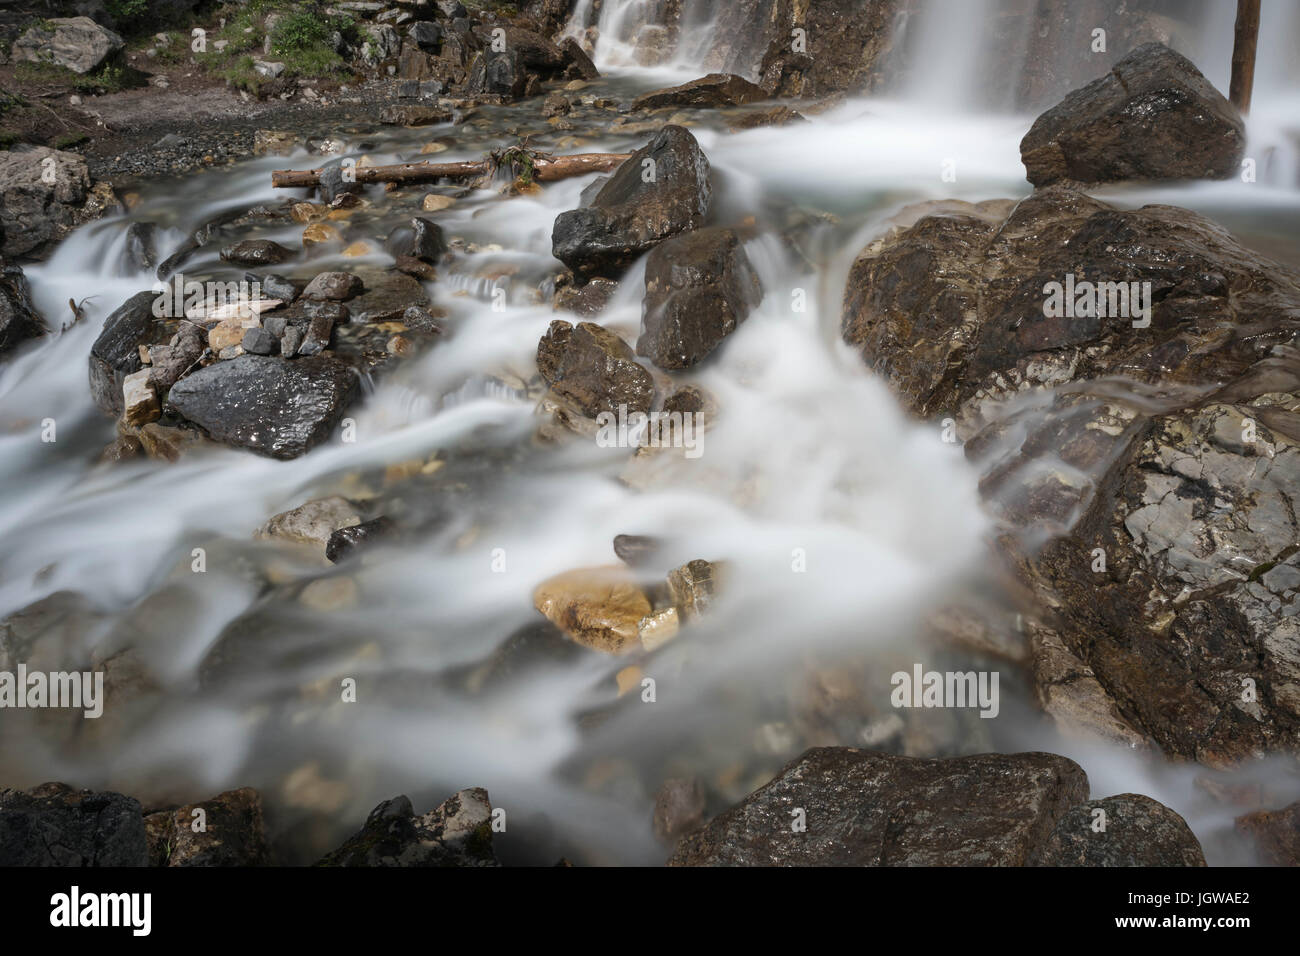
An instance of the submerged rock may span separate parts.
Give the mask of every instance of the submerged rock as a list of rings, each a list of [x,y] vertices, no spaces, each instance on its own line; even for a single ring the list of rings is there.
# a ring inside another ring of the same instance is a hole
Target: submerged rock
[[[47,783],[26,791],[0,790],[0,866],[139,867],[147,865],[148,857],[145,828],[140,804],[132,798],[109,792],[76,791],[62,783]]]
[[[771,782],[682,840],[668,864],[677,866],[834,865],[843,866],[1026,865],[1070,808],[1088,798],[1087,776],[1072,760],[1046,753],[990,754],[943,759],[910,758],[843,747],[811,749],[787,766]]]
[[[693,136],[681,126],[666,126],[647,144],[620,165],[592,200],[590,206],[562,213],[555,221],[552,237],[553,254],[572,269],[581,282],[594,275],[616,277],[635,259],[666,238],[702,225],[711,197],[708,162]]]
[[[544,581],[534,590],[534,607],[571,638],[584,646],[612,654],[625,654],[642,648],[637,626],[652,610],[648,597],[628,571],[622,565],[569,571]]]
[[[556,393],[571,401],[587,416],[594,418],[602,412],[618,413],[619,406],[626,406],[628,412],[648,412],[653,401],[654,387],[650,373],[637,362],[630,346],[614,333],[593,323],[580,323],[575,327],[562,320],[555,320],[538,344],[537,361],[540,374]]]
[[[272,240],[245,240],[220,250],[220,257],[224,260],[235,264],[253,266],[279,264],[295,256],[295,252]]]
[[[1146,796],[1129,793],[1080,804],[1070,809],[1061,818],[1034,860],[1036,866],[1135,867],[1204,867],[1206,863],[1199,843],[1181,816],[1168,807]]]
[[[486,789],[475,788],[459,791],[433,810],[417,817],[408,797],[400,796],[382,803],[371,812],[362,829],[339,848],[320,861],[319,866],[426,867],[498,866],[492,844],[492,807]]]
[[[1096,183],[1139,180],[1224,179],[1238,172],[1245,147],[1245,126],[1238,112],[1187,59],[1160,43],[1148,43],[1130,52],[1105,75],[1073,93],[1037,119],[1020,145],[1028,180],[1036,186],[1065,181]]]
[[[305,545],[324,555],[331,537],[339,530],[359,525],[363,519],[353,504],[345,498],[336,495],[309,501],[288,511],[273,516],[256,533],[257,538],[289,541]]]
[[[637,354],[649,358],[658,367],[671,370],[692,367],[707,357],[762,300],[762,287],[734,230],[722,227],[697,230],[665,241],[651,251],[646,262],[642,330],[636,346]]]
[[[359,394],[359,379],[354,369],[333,357],[318,355],[291,361],[261,356],[247,355],[200,369],[177,383],[170,392],[168,405],[178,415],[199,426],[214,440],[279,459],[295,458],[326,439],[344,411]]]
[[[1252,837],[1256,845],[1261,861],[1267,865],[1296,867],[1300,865],[1300,801],[1285,808],[1273,811],[1261,811],[1244,815],[1236,819],[1236,828]]]

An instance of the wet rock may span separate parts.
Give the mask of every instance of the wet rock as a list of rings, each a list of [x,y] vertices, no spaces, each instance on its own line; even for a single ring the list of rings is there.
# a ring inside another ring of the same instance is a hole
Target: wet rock
[[[135,432],[135,436],[140,442],[147,456],[152,459],[169,462],[178,461],[188,450],[204,444],[203,437],[192,429],[165,425],[154,422],[143,426]]]
[[[378,115],[381,123],[411,127],[425,126],[450,122],[454,116],[451,111],[443,108],[429,105],[402,104],[386,106]]]
[[[361,279],[352,273],[340,272],[327,272],[316,275],[302,292],[302,298],[325,300],[345,301],[358,295],[365,289]]]
[[[303,338],[296,351],[297,356],[310,356],[315,355],[328,348],[333,331],[335,322],[334,316],[327,312],[319,312],[311,317],[304,331]]]
[[[320,861],[321,866],[442,867],[499,866],[492,845],[492,807],[486,790],[475,788],[459,791],[432,811],[417,817],[408,797],[400,796],[382,803],[371,812],[362,829],[339,848]]]
[[[342,195],[361,193],[363,184],[345,179],[341,165],[331,165],[323,168],[320,174],[318,182],[318,192],[321,202],[330,203]]]
[[[148,865],[145,830],[141,808],[136,800],[116,793],[77,791],[61,783],[48,783],[25,791],[7,789],[0,792],[0,866],[135,867]]]
[[[762,300],[762,287],[734,230],[709,227],[671,238],[652,249],[646,261],[642,330],[635,351],[665,370],[693,367],[708,356]]]
[[[304,333],[301,327],[291,326],[284,329],[280,337],[280,350],[282,357],[291,358],[296,356],[304,338]]]
[[[566,285],[555,290],[554,309],[571,311],[583,317],[595,316],[602,312],[609,303],[618,288],[617,281],[597,277],[592,279],[582,286]]]
[[[17,62],[48,63],[65,68],[82,75],[94,72],[109,56],[124,48],[124,39],[85,15],[69,18],[57,18],[38,21],[15,41],[12,49],[13,59]]]
[[[419,281],[436,281],[438,274],[433,265],[410,256],[403,255],[395,257],[394,269]]]
[[[612,174],[588,207],[562,213],[555,221],[552,236],[553,254],[572,269],[581,282],[594,275],[616,277],[635,259],[666,238],[701,226],[711,198],[708,162],[693,136],[681,126],[667,126]]]
[[[575,38],[571,37],[564,37],[558,44],[558,48],[566,60],[565,75],[571,78],[585,80],[592,80],[599,77],[599,71]]]
[[[528,75],[518,50],[508,47],[504,50],[495,50],[490,47],[476,55],[471,67],[465,93],[469,96],[496,95],[510,100],[522,97],[527,89]]]
[[[246,329],[241,340],[240,345],[244,353],[267,356],[275,354],[279,348],[279,339],[260,327]]]
[[[1117,63],[1107,75],[1068,95],[1061,103],[1038,118],[1020,145],[1029,181],[1038,186],[1064,181],[1096,183],[1136,180],[1224,179],[1237,173],[1245,147],[1245,127],[1237,111],[1186,58],[1160,43],[1149,43],[1134,50]]]
[[[100,454],[98,461],[104,464],[115,464],[139,457],[143,452],[143,447],[139,439],[134,436],[129,435],[125,436],[119,436],[109,443]]]
[[[705,560],[697,559],[670,571],[667,576],[669,595],[683,622],[689,622],[707,613],[711,607],[717,586],[715,565]]]
[[[619,534],[613,540],[613,549],[616,556],[630,567],[641,567],[653,562],[654,558],[663,543],[657,538],[641,535]]]
[[[138,426],[156,420],[161,412],[158,395],[150,383],[152,369],[142,369],[125,377],[123,387],[123,420],[129,425]]]
[[[43,256],[53,243],[60,241],[82,220],[81,209],[91,190],[91,181],[85,160],[76,153],[41,147],[0,150],[0,257]]]
[[[209,800],[173,809],[154,812],[143,818],[148,837],[149,865],[175,867],[201,866],[206,867],[259,866],[268,863],[268,848],[265,834],[261,795],[251,787],[223,792]],[[199,819],[203,825],[199,832],[194,829]]]
[[[738,75],[714,73],[674,87],[654,91],[638,96],[632,105],[632,109],[653,109],[671,107],[716,108],[745,105],[768,98],[768,92]]]
[[[1300,865],[1300,801],[1280,810],[1250,813],[1237,818],[1235,822],[1238,830],[1252,836],[1261,860],[1265,865],[1294,867]]]
[[[570,112],[571,106],[569,99],[562,93],[556,92],[548,95],[545,99],[542,106],[542,116],[547,117],[563,116]]]
[[[668,864],[677,866],[830,865],[852,866],[965,865],[1026,865],[1070,807],[1087,799],[1086,774],[1070,759],[1046,753],[986,754],[945,759],[910,758],[849,748],[814,748],[785,767],[774,780],[682,840]],[[793,827],[795,809],[801,811],[807,828],[800,833]]]
[[[120,416],[123,410],[123,388],[126,377],[143,369],[139,347],[169,340],[176,322],[155,317],[153,310],[156,294],[147,291],[138,293],[107,317],[100,335],[91,346],[89,361],[89,376],[91,395],[96,405],[104,412],[114,417]]]
[[[200,369],[178,382],[172,389],[167,404],[179,416],[199,426],[216,441],[279,459],[295,458],[326,439],[348,405],[359,395],[357,372],[345,364],[328,356],[310,356],[295,361],[248,355]]]
[[[394,258],[409,257],[434,264],[447,250],[448,246],[441,226],[423,217],[411,218],[409,225],[396,227],[388,236],[386,242],[386,249]]]
[[[350,526],[342,527],[331,534],[326,545],[325,553],[328,560],[334,563],[338,563],[368,546],[392,536],[396,530],[395,523],[384,515],[376,518]]]
[[[221,249],[220,255],[222,259],[235,264],[253,266],[278,264],[294,257],[294,252],[280,244],[270,240],[246,240]]]
[[[614,333],[592,323],[580,323],[575,327],[561,320],[554,320],[539,343],[537,357],[538,369],[543,378],[556,393],[571,401],[588,417],[594,418],[602,412],[617,413],[621,405],[629,411],[648,412],[653,401],[654,387],[650,373],[636,362],[632,349]]]
[[[1121,713],[1089,666],[1070,650],[1057,632],[1032,619],[1026,623],[1030,631],[1034,685],[1039,704],[1052,719],[1063,736],[1077,738],[1098,738],[1134,749],[1147,747],[1147,740]]]
[[[1071,189],[1053,185],[1019,202],[951,203],[913,208],[905,225],[867,246],[851,268],[844,298],[841,333],[888,382],[908,408],[923,416],[955,413],[977,396],[982,402],[1041,385],[1051,386],[1114,374],[1157,385],[1206,385],[1231,380],[1300,330],[1300,276],[1245,249],[1217,225],[1188,210],[1156,205],[1122,211]],[[1092,314],[1101,296],[1103,315],[1064,313],[1067,289]]]
[[[784,126],[794,123],[806,122],[806,117],[788,106],[773,106],[761,109],[747,110],[728,116],[728,129],[732,132],[771,126]]]
[[[275,515],[257,532],[257,538],[289,541],[305,545],[322,554],[327,553],[329,541],[337,531],[359,525],[362,521],[360,514],[348,500],[340,496],[331,496],[320,499],[315,499],[288,511]]]
[[[20,267],[13,265],[6,265],[0,260],[0,357],[23,342],[44,335],[47,330],[32,301],[30,288]]]
[[[271,273],[264,276],[259,280],[262,292],[271,298],[280,300],[286,303],[292,303],[300,294],[300,286],[293,281],[283,276]]]
[[[651,612],[650,600],[623,566],[611,566],[569,571],[542,582],[533,592],[534,605],[544,616],[579,644],[610,654],[626,654],[641,648],[638,632],[638,623]]]
[[[1182,817],[1171,809],[1148,797],[1129,793],[1084,803],[1067,810],[1033,861],[1038,866],[1143,867],[1204,867],[1206,863],[1200,845]],[[1103,822],[1104,830],[1096,830]]]

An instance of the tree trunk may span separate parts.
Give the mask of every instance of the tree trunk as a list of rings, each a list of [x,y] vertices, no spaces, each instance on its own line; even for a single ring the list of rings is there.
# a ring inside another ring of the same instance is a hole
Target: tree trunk
[[[493,167],[489,160],[446,163],[412,163],[384,166],[358,167],[354,169],[357,183],[411,183],[430,182],[445,178],[459,179],[485,175],[491,172]],[[613,153],[587,153],[535,159],[533,174],[537,181],[548,182],[592,172],[607,172],[618,167],[631,154]],[[314,186],[319,184],[321,169],[306,170],[277,170],[272,172],[272,186],[278,188]]]
[[[1260,0],[1238,0],[1234,34],[1234,44],[1231,65],[1229,99],[1244,116],[1250,110],[1255,69],[1257,41],[1260,21]]]

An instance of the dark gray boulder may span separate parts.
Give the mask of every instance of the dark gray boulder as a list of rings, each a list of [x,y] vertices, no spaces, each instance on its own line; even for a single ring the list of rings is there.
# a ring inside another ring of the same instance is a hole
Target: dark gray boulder
[[[480,787],[460,791],[426,814],[416,817],[409,797],[400,796],[382,803],[371,812],[362,829],[339,848],[320,861],[319,866],[362,867],[477,867],[498,865],[492,845],[491,804],[487,791]]]
[[[133,798],[110,792],[77,791],[62,783],[47,783],[25,791],[7,789],[0,792],[0,866],[137,867],[148,865],[145,827],[140,804]]]
[[[595,275],[617,277],[630,263],[662,240],[702,225],[710,203],[709,164],[694,137],[681,126],[666,126],[646,145],[621,164],[595,196],[590,206],[562,213],[555,221],[552,237],[552,253],[573,270],[580,282]]]
[[[1085,800],[1089,789],[1084,771],[1071,760],[1047,753],[986,754],[945,759],[912,758],[843,747],[811,749],[787,766],[772,781],[682,840],[668,864],[679,866],[794,866],[1023,865],[1029,862],[1069,808]]]
[[[649,358],[658,367],[671,370],[692,367],[707,357],[749,314],[762,298],[761,285],[734,229],[715,227],[695,231],[671,238],[652,249],[646,261],[642,330],[636,346],[636,354]]]
[[[575,327],[562,320],[554,320],[539,343],[537,357],[538,371],[554,392],[572,402],[586,415],[593,418],[603,412],[618,413],[620,404],[626,406],[628,412],[648,412],[654,397],[654,383],[649,371],[636,362],[632,349],[616,334],[594,323],[582,322]]]
[[[1030,182],[1038,186],[1064,181],[1098,183],[1137,180],[1223,179],[1237,173],[1245,148],[1245,126],[1238,112],[1186,58],[1157,42],[1135,48],[1102,77],[1067,95],[1061,103],[1039,116],[1021,143],[1021,154]]]
[[[30,288],[20,267],[13,265],[6,265],[0,259],[0,355],[4,354],[23,342],[43,335],[47,331],[31,300]]]
[[[1039,866],[1174,867],[1202,867],[1206,865],[1200,844],[1181,816],[1166,806],[1146,796],[1130,793],[1088,802],[1072,808],[1064,814],[1034,861]]]
[[[116,417],[121,414],[123,407],[123,382],[126,376],[141,370],[143,366],[139,353],[140,346],[168,342],[176,325],[176,320],[156,317],[154,313],[155,293],[145,290],[133,296],[106,318],[102,332],[91,347],[89,359],[89,376],[92,399],[103,412]]]
[[[282,460],[298,457],[326,439],[348,406],[359,394],[359,379],[356,370],[331,356],[319,355],[290,360],[253,355],[245,355],[200,369],[177,383],[169,393],[168,406],[177,415],[201,427],[213,440]]]

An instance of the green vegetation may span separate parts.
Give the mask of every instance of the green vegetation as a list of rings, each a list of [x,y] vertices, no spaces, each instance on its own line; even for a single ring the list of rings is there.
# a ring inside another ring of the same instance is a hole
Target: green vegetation
[[[22,84],[35,86],[48,85],[69,88],[83,94],[95,94],[117,92],[144,84],[144,75],[135,70],[117,63],[107,62],[91,73],[82,75],[63,67],[48,63],[21,62],[14,66],[15,76]]]

